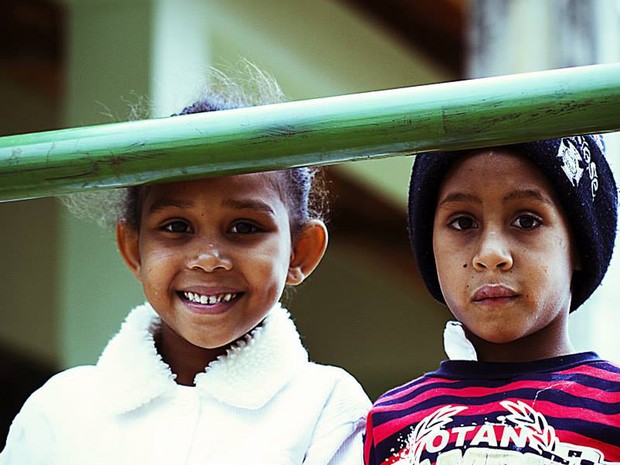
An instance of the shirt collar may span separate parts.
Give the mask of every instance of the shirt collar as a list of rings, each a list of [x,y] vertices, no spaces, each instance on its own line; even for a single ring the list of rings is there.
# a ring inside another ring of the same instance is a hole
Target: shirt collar
[[[221,356],[206,367],[205,371],[195,377],[195,386],[203,394],[231,406],[249,409],[257,409],[263,406],[285,386],[308,360],[308,356],[287,310],[276,303],[261,324],[232,346],[225,355]],[[154,336],[160,324],[160,319],[149,304],[144,304],[132,310],[118,332],[106,346],[97,364],[98,381],[102,389],[102,398],[111,412],[124,413],[138,408],[176,388],[175,376],[156,350]]]

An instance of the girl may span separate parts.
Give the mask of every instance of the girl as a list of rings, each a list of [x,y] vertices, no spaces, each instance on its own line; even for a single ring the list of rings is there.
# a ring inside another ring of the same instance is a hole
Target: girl
[[[616,184],[605,156],[601,137],[586,135],[466,151],[418,154],[413,166],[409,196],[409,229],[418,266],[428,289],[435,299],[447,305],[467,336],[460,339],[471,349],[452,352],[439,368],[381,396],[369,413],[365,461],[369,465],[384,463],[420,465],[471,464],[562,464],[575,465],[620,463],[620,367],[589,352],[575,352],[568,335],[569,314],[583,304],[602,281],[611,259],[616,233],[618,200]]]
[[[361,435],[369,401],[359,384],[342,369],[311,363],[288,312],[278,303],[286,285],[297,286],[316,268],[327,246],[327,232],[316,201],[321,194],[313,169],[299,168],[285,171],[196,180],[129,188],[125,193],[116,225],[118,248],[129,269],[142,284],[147,303],[132,310],[118,333],[109,343],[95,366],[77,367],[58,374],[30,397],[13,423],[0,463],[4,465],[47,464],[359,464],[362,459]],[[239,86],[230,84],[225,92],[214,93],[184,110],[184,114],[246,106],[250,104],[249,96],[231,92]],[[276,84],[260,72],[251,82],[262,90],[257,103],[272,103]]]

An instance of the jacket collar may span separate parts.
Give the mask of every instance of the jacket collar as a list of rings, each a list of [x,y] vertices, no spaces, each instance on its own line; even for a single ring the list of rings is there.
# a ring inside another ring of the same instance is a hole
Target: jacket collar
[[[230,406],[249,409],[258,409],[264,405],[291,380],[308,359],[307,353],[301,343],[299,335],[287,310],[277,304],[270,311],[262,324],[254,329],[229,349],[226,355],[221,356],[206,367],[205,371],[196,376],[195,385],[202,393]],[[154,336],[160,325],[160,319],[149,304],[144,304],[132,310],[116,335],[112,339],[104,350],[97,364],[98,382],[102,393],[101,397],[111,412],[124,413],[138,408],[161,396],[174,390],[177,386],[174,380],[175,376],[156,350]]]

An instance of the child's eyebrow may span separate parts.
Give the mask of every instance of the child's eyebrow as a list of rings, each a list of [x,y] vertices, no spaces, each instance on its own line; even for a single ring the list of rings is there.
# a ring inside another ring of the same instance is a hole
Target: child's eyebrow
[[[151,214],[168,207],[174,207],[184,209],[188,209],[194,207],[194,202],[186,200],[177,199],[171,198],[164,198],[156,201],[149,207],[148,212]]]
[[[223,206],[231,207],[238,210],[245,209],[251,209],[265,212],[272,215],[275,215],[275,212],[271,206],[263,201],[250,199],[237,200],[235,199],[227,199],[222,202]]]
[[[474,195],[459,192],[455,192],[447,195],[445,197],[439,204],[440,206],[446,203],[455,202],[472,202],[481,203],[481,199]]]
[[[513,200],[522,199],[526,199],[528,198],[538,200],[544,203],[551,204],[552,206],[553,202],[539,191],[535,189],[519,189],[510,193],[503,197],[502,202],[508,202]]]

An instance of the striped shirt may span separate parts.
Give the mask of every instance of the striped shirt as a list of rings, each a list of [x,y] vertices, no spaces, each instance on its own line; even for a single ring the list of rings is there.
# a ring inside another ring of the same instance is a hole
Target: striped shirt
[[[620,463],[620,367],[599,358],[595,353],[589,352],[525,363],[495,363],[464,361],[443,361],[439,369],[381,395],[369,413],[365,443],[365,465],[386,464],[436,465],[473,464],[552,464],[583,465]]]

